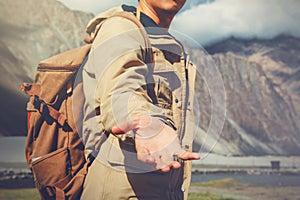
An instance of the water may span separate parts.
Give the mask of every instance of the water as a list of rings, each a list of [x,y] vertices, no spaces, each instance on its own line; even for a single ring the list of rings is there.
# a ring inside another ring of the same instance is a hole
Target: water
[[[204,182],[218,180],[230,178],[232,178],[242,183],[258,185],[265,186],[291,186],[300,187],[300,174],[296,175],[285,175],[275,174],[269,175],[265,174],[257,175],[244,174],[240,175],[228,174],[229,175],[223,174],[204,174],[202,175],[193,175],[192,178],[192,182]]]

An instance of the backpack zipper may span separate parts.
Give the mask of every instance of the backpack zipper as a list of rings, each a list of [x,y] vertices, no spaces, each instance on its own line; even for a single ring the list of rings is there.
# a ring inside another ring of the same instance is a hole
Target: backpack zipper
[[[78,71],[78,70],[80,66],[60,67],[43,66],[38,66],[37,69],[39,71],[43,72],[52,71],[67,72],[71,72]]]

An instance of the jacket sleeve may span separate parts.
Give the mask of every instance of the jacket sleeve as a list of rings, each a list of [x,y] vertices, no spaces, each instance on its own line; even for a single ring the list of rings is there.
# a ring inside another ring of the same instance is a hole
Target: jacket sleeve
[[[114,17],[105,21],[102,25],[93,44],[92,50],[90,54],[91,66],[95,72],[97,83],[97,88],[90,88],[95,90],[95,104],[100,113],[97,120],[104,128],[106,131],[110,131],[114,125],[118,125],[127,121],[131,121],[134,117],[147,115],[154,116],[163,116],[159,108],[153,103],[153,97],[149,97],[149,88],[153,83],[152,81],[151,64],[144,62],[145,58],[145,39],[134,23],[126,19],[118,17]]]

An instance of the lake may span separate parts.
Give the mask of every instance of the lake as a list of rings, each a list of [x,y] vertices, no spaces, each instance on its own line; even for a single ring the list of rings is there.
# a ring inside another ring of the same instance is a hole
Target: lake
[[[258,185],[265,186],[291,186],[300,187],[300,174],[294,175],[289,175],[271,174],[273,175],[262,174],[258,175],[254,174],[202,174],[200,175],[193,175],[192,178],[192,182],[204,182],[218,180],[230,178],[232,178],[242,183]]]

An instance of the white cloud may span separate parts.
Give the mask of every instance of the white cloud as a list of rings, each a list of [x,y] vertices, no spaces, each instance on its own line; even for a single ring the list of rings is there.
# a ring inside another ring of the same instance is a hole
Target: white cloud
[[[187,0],[187,3],[182,12],[175,17],[171,28],[186,34],[197,40],[200,44],[205,45],[233,36],[239,38],[254,38],[269,39],[282,34],[286,34],[298,37],[300,37],[300,27],[299,23],[300,15],[300,0]],[[135,5],[137,4],[137,0],[59,0],[72,9],[87,11],[96,14],[114,6],[118,6],[122,4]]]
[[[217,0],[209,4],[201,4],[193,7],[179,14],[174,20],[172,29],[179,30],[197,40],[200,44],[205,45],[233,36],[239,38],[256,38],[269,39],[282,34],[286,34],[298,37],[300,37],[300,28],[298,20],[300,19],[300,0],[242,0]]]

